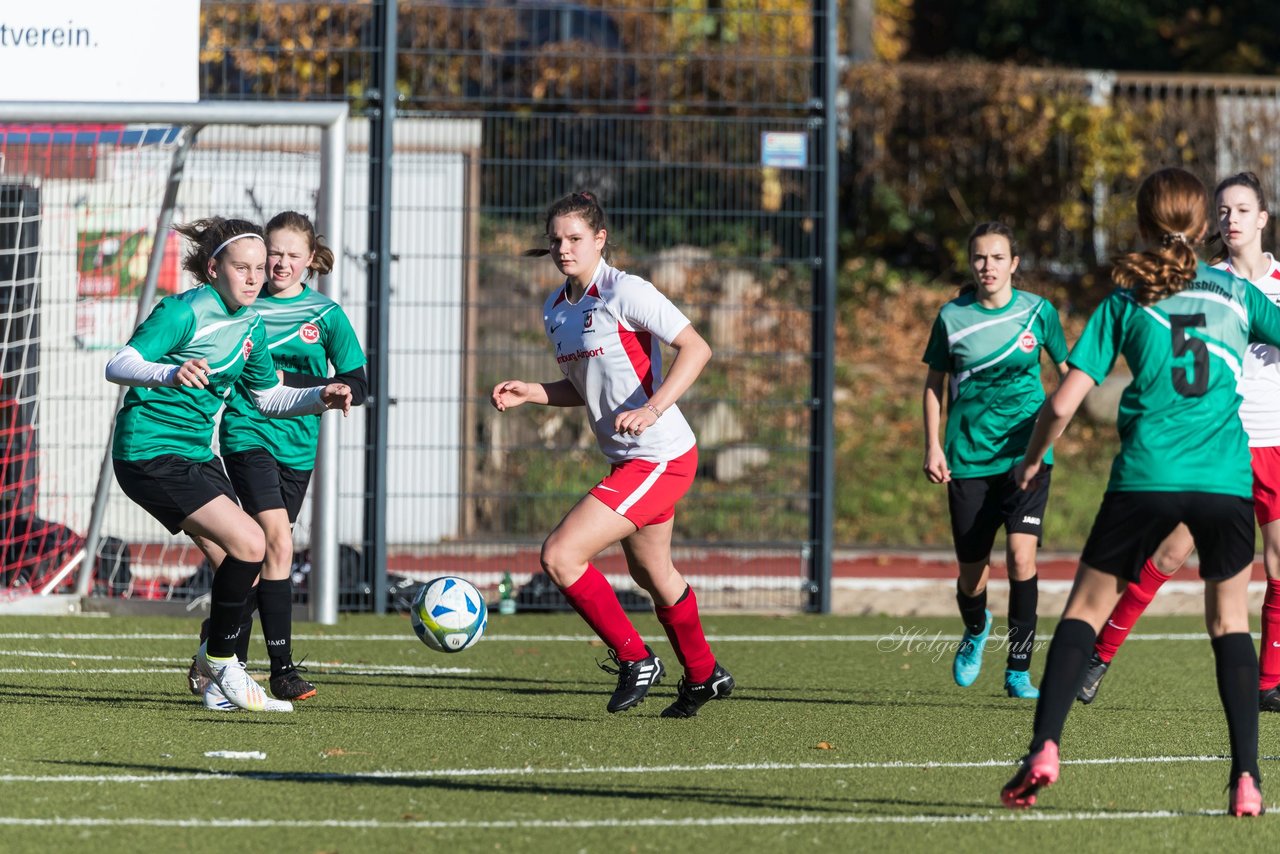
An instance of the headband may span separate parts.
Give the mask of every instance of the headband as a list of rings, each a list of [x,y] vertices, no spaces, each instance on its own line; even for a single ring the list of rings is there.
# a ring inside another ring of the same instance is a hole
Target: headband
[[[234,235],[221,243],[210,255],[210,260],[215,259],[223,249],[231,243],[241,238],[252,237],[264,242],[262,236],[258,234],[249,232]]]

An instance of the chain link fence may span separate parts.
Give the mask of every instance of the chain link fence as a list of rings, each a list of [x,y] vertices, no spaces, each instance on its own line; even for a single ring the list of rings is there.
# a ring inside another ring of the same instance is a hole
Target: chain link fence
[[[1105,278],[1097,275],[1114,253],[1134,247],[1133,193],[1142,177],[1155,168],[1175,164],[1194,171],[1212,188],[1220,178],[1246,169],[1257,172],[1273,199],[1280,190],[1278,126],[1280,119],[1280,79],[1070,71],[961,63],[930,65],[867,65],[849,69],[843,82],[850,99],[842,180],[846,220],[851,226],[856,250],[927,270],[963,269],[963,237],[978,220],[1000,219],[1012,224],[1023,242],[1024,266],[1105,292]],[[1274,242],[1277,225],[1273,220],[1268,237]]]
[[[558,284],[552,264],[520,254],[543,243],[541,215],[549,203],[570,190],[593,190],[607,209],[614,264],[649,279],[685,311],[716,352],[715,359],[681,403],[700,440],[700,479],[676,515],[677,562],[710,607],[806,609],[810,603],[812,413],[814,274],[821,220],[814,95],[813,8],[805,2],[676,8],[652,3],[412,1],[396,3],[396,105],[393,174],[386,473],[386,564],[393,577],[462,573],[484,587],[510,572],[519,584],[537,581],[539,542],[578,498],[608,470],[580,412],[529,407],[500,417],[488,404],[488,389],[507,376],[553,381],[560,375],[541,325],[541,300]],[[212,99],[348,99],[356,115],[377,117],[382,4],[210,2],[203,3],[202,96]],[[344,519],[359,520],[356,504],[373,499],[358,459],[370,433],[354,422],[343,426]],[[341,283],[343,303],[363,333],[374,310],[362,280]],[[348,228],[344,255],[357,260],[369,250],[359,229]],[[620,552],[599,562],[619,586],[629,585]],[[345,530],[344,537],[360,554],[369,552],[364,531]],[[779,165],[764,165],[766,134],[780,147]],[[370,203],[348,187],[348,207],[363,211]]]

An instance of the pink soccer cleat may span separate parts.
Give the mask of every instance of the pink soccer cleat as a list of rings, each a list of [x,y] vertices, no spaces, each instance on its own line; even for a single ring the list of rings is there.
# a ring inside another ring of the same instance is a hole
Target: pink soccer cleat
[[[1001,799],[1004,805],[1011,809],[1024,809],[1033,806],[1036,801],[1036,794],[1039,790],[1056,782],[1059,775],[1059,752],[1057,744],[1053,741],[1046,741],[1040,751],[1025,757],[1018,771],[1001,791]]]

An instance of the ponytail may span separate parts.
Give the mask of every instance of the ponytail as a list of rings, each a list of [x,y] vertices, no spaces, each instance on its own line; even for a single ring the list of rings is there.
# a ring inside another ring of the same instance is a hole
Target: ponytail
[[[1149,244],[1159,244],[1157,248],[1128,253],[1115,259],[1112,278],[1115,283],[1132,291],[1139,305],[1148,306],[1181,292],[1194,280],[1199,259],[1193,245],[1204,232],[1208,224],[1208,194],[1202,182],[1188,171],[1173,167],[1156,171],[1143,180],[1137,195],[1137,219],[1140,233]]]

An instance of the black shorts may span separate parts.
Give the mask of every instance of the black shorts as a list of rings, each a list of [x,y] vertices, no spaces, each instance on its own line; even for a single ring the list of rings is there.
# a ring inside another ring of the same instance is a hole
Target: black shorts
[[[222,494],[235,502],[235,494],[219,459],[215,457],[208,461],[198,462],[176,455],[169,454],[142,461],[112,460],[117,481],[125,494],[163,524],[172,534],[180,532],[182,522],[190,515]]]
[[[989,558],[999,529],[1003,526],[1008,534],[1022,533],[1036,536],[1038,545],[1042,541],[1043,519],[1049,493],[1052,465],[1043,466],[1026,491],[1019,489],[1011,471],[1005,474],[974,478],[954,478],[948,482],[948,498],[953,538],[957,560],[962,563],[972,563]]]
[[[1255,540],[1253,502],[1251,498],[1200,492],[1107,492],[1104,498],[1081,556],[1081,563],[1132,582],[1138,581],[1144,563],[1179,523],[1186,523],[1194,539],[1199,558],[1200,576],[1206,580],[1226,580],[1253,563]]]
[[[259,512],[285,508],[290,524],[296,522],[309,485],[312,470],[298,470],[280,464],[266,449],[251,449],[247,451],[225,454],[223,458],[227,473],[242,507],[250,515],[256,516]]]

